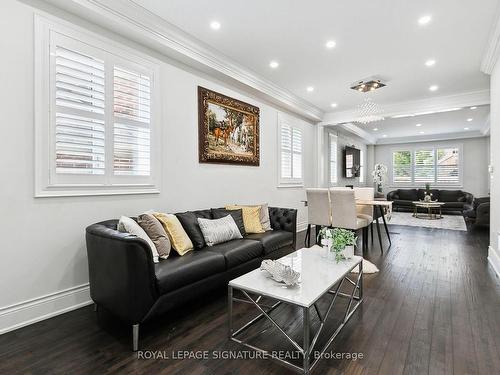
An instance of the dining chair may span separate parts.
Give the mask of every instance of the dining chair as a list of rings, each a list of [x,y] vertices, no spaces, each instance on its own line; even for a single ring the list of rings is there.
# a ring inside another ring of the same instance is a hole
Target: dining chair
[[[305,246],[310,247],[311,231],[311,226],[316,225],[316,233],[319,228],[324,226],[329,227],[331,226],[331,213],[330,194],[328,188],[310,188],[306,190],[308,213],[308,223],[305,240]]]
[[[356,205],[354,189],[332,189],[330,192],[330,198],[332,218],[332,227],[347,229],[357,232],[361,232],[362,238],[362,249],[363,251],[367,250],[368,244],[368,236],[367,238],[368,227],[370,223],[368,217],[358,216]]]
[[[373,245],[373,233],[374,207],[371,205],[363,205],[357,204],[357,210],[358,216],[366,217],[369,222],[369,230],[371,234],[371,241]],[[374,201],[374,187],[355,187],[354,190],[356,200],[361,200]]]

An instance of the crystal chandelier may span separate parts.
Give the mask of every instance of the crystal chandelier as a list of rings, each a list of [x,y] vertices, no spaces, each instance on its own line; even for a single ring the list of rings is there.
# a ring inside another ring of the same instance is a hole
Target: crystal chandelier
[[[370,98],[365,98],[363,102],[357,106],[357,118],[355,121],[359,123],[366,124],[373,122],[380,121],[384,120],[384,117],[381,115],[382,111],[378,105]]]

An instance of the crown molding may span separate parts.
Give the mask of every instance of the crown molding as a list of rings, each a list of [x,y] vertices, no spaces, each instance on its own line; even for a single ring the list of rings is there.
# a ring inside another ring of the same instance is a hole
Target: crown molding
[[[414,113],[435,112],[453,108],[462,108],[472,106],[490,104],[490,90],[475,91],[451,95],[416,100],[397,103],[381,106],[383,111],[381,115],[385,117],[389,117]],[[356,110],[349,110],[347,111],[326,113],[321,124],[328,125],[333,125],[348,122],[355,122],[357,115]]]
[[[474,131],[470,132],[463,132],[439,134],[424,136],[403,137],[385,138],[378,138],[375,145],[399,144],[406,143],[415,143],[437,141],[456,140],[460,139],[475,138],[479,138],[487,136],[480,131]]]
[[[324,114],[322,110],[291,92],[262,77],[234,61],[205,43],[197,39],[131,0],[44,0],[57,8],[75,15],[95,24],[132,40],[187,65],[214,75],[223,80],[242,85],[263,99],[314,122],[320,122]]]
[[[484,51],[480,69],[483,72],[489,75],[491,75],[498,60],[500,55],[500,6],[497,9],[495,20],[491,28],[489,38],[486,47]]]

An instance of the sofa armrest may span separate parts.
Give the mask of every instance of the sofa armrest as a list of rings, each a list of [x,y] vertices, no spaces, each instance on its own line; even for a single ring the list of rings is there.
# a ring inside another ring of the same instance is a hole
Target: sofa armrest
[[[484,224],[489,224],[490,222],[490,202],[484,202],[486,203],[481,203],[477,208],[476,215],[476,219],[475,224],[483,225]]]
[[[297,210],[288,208],[269,207],[269,211],[271,226],[273,230],[282,230],[290,232],[293,234],[293,247],[295,250],[296,243],[297,221]]]
[[[399,191],[395,190],[390,192],[387,194],[387,200],[389,201],[393,201],[399,198],[398,193],[398,192]]]
[[[86,237],[89,271],[90,294],[94,302],[102,306],[130,324],[136,324],[141,322],[155,302],[158,295],[156,286],[152,253],[147,243],[143,240],[127,233],[121,233],[115,229],[117,220],[111,220],[91,225],[86,228]]]
[[[465,198],[465,202],[463,202],[467,205],[473,205],[474,197],[471,193],[465,192],[463,192]]]

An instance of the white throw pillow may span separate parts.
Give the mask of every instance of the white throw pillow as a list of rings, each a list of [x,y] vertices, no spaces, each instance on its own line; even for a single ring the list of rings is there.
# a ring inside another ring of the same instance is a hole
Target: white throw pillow
[[[152,254],[154,263],[159,263],[159,255],[156,248],[154,244],[145,231],[141,228],[139,224],[132,219],[125,216],[121,216],[117,227],[118,231],[123,232],[129,233],[138,237],[146,241],[150,247]]]
[[[198,222],[203,235],[207,246],[212,246],[221,243],[229,241],[233,239],[243,238],[232,216],[228,215],[222,218],[211,220],[210,219],[198,218]]]

